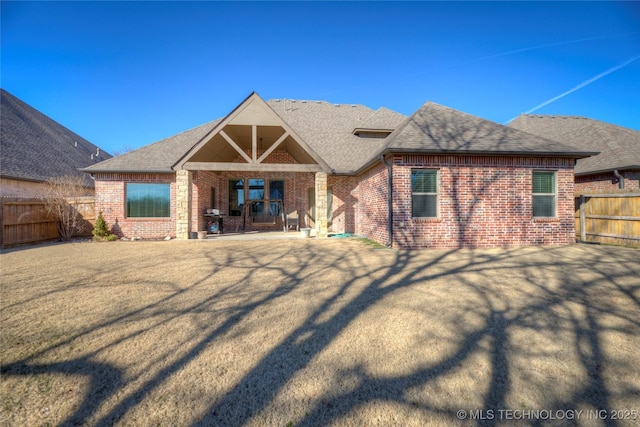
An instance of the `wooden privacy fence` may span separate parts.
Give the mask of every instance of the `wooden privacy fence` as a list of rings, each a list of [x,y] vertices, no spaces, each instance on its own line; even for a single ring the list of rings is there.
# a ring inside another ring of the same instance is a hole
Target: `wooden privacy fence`
[[[585,194],[577,196],[575,206],[576,236],[580,241],[589,242],[596,242],[640,247],[640,192],[611,192],[600,194]]]
[[[2,205],[0,211],[0,239],[3,247],[7,247],[21,244],[41,242],[59,238],[57,221],[44,210],[45,202],[39,199],[1,198]],[[84,228],[78,236],[90,235],[95,221],[94,196],[78,198],[76,209],[83,219]]]

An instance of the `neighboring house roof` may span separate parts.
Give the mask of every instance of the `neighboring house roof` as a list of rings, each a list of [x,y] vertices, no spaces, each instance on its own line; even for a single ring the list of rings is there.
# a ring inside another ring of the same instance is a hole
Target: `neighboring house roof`
[[[509,123],[509,127],[521,130],[572,145],[583,150],[596,151],[601,153],[592,157],[578,160],[575,170],[576,175],[584,175],[615,170],[634,169],[640,169],[640,132],[615,125],[583,117],[569,116],[535,115],[521,115]]]
[[[95,164],[101,160],[111,158],[110,154],[53,120],[4,90],[0,89],[0,124],[1,164],[0,173],[3,177],[31,181],[45,181],[54,177],[72,175],[87,177],[78,170]],[[87,184],[93,185],[91,181],[87,179]]]
[[[530,134],[429,102],[424,105],[409,118],[386,108],[375,110],[359,104],[332,104],[325,101],[307,101],[283,99],[275,99],[265,102],[329,167],[335,174],[355,174],[377,161],[384,152],[412,152],[435,153],[523,155],[585,157],[594,153]],[[174,167],[187,152],[200,143],[224,119],[219,119],[88,168],[86,172],[172,172]]]

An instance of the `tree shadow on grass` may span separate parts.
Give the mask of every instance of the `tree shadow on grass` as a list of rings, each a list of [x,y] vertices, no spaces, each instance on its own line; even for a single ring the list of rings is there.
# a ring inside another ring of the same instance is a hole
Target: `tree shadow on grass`
[[[516,308],[494,303],[500,300],[500,295],[487,286],[491,276],[500,274],[500,264],[509,259],[510,251],[495,256],[485,256],[425,277],[424,272],[446,262],[456,251],[444,252],[416,268],[411,262],[415,252],[400,252],[384,276],[371,282],[369,286],[328,320],[320,321],[322,315],[336,300],[328,299],[302,324],[255,366],[239,383],[212,406],[205,417],[192,425],[244,425],[258,417],[292,378],[310,364],[356,317],[391,293],[410,286],[425,285],[431,280],[450,276],[457,279],[469,272],[483,275],[489,280],[480,285],[472,281],[461,279],[469,292],[477,294],[476,307],[459,307],[485,317],[485,326],[460,334],[457,350],[438,362],[402,376],[375,378],[360,368],[342,375],[357,377],[358,388],[342,393],[334,391],[320,399],[295,425],[325,425],[337,422],[367,402],[388,401],[419,408],[422,413],[435,413],[452,423],[458,422],[457,411],[464,408],[468,414],[475,410],[480,414],[473,423],[479,425],[499,425],[505,422],[504,410],[521,408],[509,408],[508,399],[516,373],[510,371],[510,358],[522,359],[537,352],[536,348],[518,347],[510,340],[511,332],[519,329],[534,328],[537,334],[557,329],[555,310],[573,312],[565,307],[566,303],[579,304],[585,312],[579,321],[572,319],[570,328],[561,327],[562,332],[575,336],[574,347],[588,381],[565,400],[546,399],[544,409],[573,409],[584,407],[608,411],[612,409],[609,387],[602,375],[602,368],[607,362],[603,354],[600,335],[609,329],[597,323],[596,317],[605,315],[616,316],[626,321],[630,320],[627,314],[621,315],[613,307],[595,309],[585,289],[595,288],[604,281],[615,282],[618,277],[628,277],[627,272],[610,266],[601,272],[602,277],[593,281],[574,280],[572,268],[589,268],[594,259],[585,259],[567,266],[559,275],[563,285],[556,290],[549,290],[547,281],[555,280],[550,274],[543,275],[543,280],[532,281],[528,284],[540,289],[545,298],[541,301],[536,297],[530,304]],[[435,382],[458,368],[473,356],[484,352],[488,354],[490,374],[482,406],[461,408],[415,403],[406,397],[409,390]],[[558,270],[558,263],[551,258],[543,262],[529,262],[526,268]],[[620,332],[632,336],[640,333],[640,325],[636,319],[620,328]],[[532,386],[542,389],[553,386],[538,379]],[[631,396],[640,394],[640,386],[627,391]],[[340,286],[341,291],[350,286],[349,281]],[[617,425],[614,420],[608,419],[606,425]],[[533,419],[533,424],[545,422]]]
[[[456,424],[458,410],[492,412],[513,408],[513,392],[516,381],[529,381],[532,388],[554,387],[551,379],[534,377],[518,371],[513,362],[553,356],[548,349],[525,345],[516,335],[525,331],[566,340],[585,374],[570,392],[544,399],[545,409],[574,409],[578,407],[611,410],[614,399],[640,397],[640,385],[622,388],[609,382],[603,371],[612,365],[600,337],[610,331],[636,338],[640,333],[640,321],[637,317],[636,286],[628,279],[640,270],[640,263],[630,254],[621,267],[618,263],[621,254],[605,249],[584,249],[578,259],[563,259],[563,248],[548,249],[549,255],[540,259],[543,249],[488,251],[385,251],[361,250],[354,253],[308,242],[284,251],[267,245],[244,252],[222,251],[207,254],[208,272],[188,286],[177,286],[163,298],[107,320],[17,362],[2,366],[2,376],[31,376],[46,373],[87,376],[91,384],[80,405],[61,424],[66,425],[88,424],[105,426],[128,421],[127,415],[155,390],[224,337],[257,310],[300,289],[318,302],[306,317],[278,342],[230,388],[223,393],[193,425],[246,425],[260,419],[294,377],[310,366],[360,315],[393,294],[414,288],[428,293],[432,283],[450,281],[455,291],[461,293],[457,311],[483,320],[467,326],[463,317],[451,327],[459,332],[449,340],[454,349],[433,362],[423,362],[409,373],[381,376],[356,363],[350,368],[335,368],[337,375],[354,379],[355,387],[347,389],[338,388],[313,397],[304,413],[290,414],[296,425],[317,425],[338,424],[346,417],[353,417],[361,407],[385,401],[415,411],[424,421],[436,416],[446,424]],[[97,353],[194,313],[211,311],[217,301],[244,291],[247,295],[225,311],[225,317],[216,325],[194,334],[164,352],[184,349],[176,359],[153,373],[96,418],[99,409],[129,381],[117,367],[92,360]],[[462,407],[412,395],[412,390],[423,389],[456,373],[479,355],[487,356],[489,373],[483,387],[472,390],[480,397],[476,403]],[[56,363],[39,363],[39,358],[97,330],[116,326],[142,318],[153,320],[80,358]],[[311,282],[322,282],[324,268],[340,269],[345,280],[334,285],[328,295],[315,294]],[[187,305],[172,303],[190,290],[204,286],[211,291],[200,300]],[[523,283],[519,298],[509,299],[500,294],[513,276]],[[252,296],[250,282],[264,280],[264,272],[279,278],[261,293]],[[595,300],[603,290],[614,293],[626,303],[622,306]],[[217,275],[235,268],[239,272],[229,284],[216,283]],[[471,420],[476,425],[501,425],[506,421],[496,418]],[[580,278],[587,271],[593,272],[589,279]],[[531,420],[533,425],[544,425],[544,421]],[[611,327],[611,317],[619,323]]]

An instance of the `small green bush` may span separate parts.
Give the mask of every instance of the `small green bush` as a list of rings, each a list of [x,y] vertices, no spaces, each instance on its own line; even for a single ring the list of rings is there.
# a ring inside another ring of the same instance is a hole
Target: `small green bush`
[[[92,232],[93,236],[94,236],[94,240],[103,241],[113,241],[117,239],[117,236],[111,233],[106,222],[103,217],[102,212],[99,212],[94,228]]]

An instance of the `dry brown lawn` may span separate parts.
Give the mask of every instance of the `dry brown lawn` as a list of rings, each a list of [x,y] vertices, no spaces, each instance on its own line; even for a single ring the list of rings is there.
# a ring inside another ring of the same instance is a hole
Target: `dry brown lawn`
[[[1,255],[2,370],[0,419],[3,425],[90,425],[266,426],[581,425],[640,425],[640,251],[631,249],[580,245],[556,248],[399,251],[373,248],[353,239],[283,241],[180,241],[53,244],[7,251]],[[458,418],[462,409],[468,418]]]

